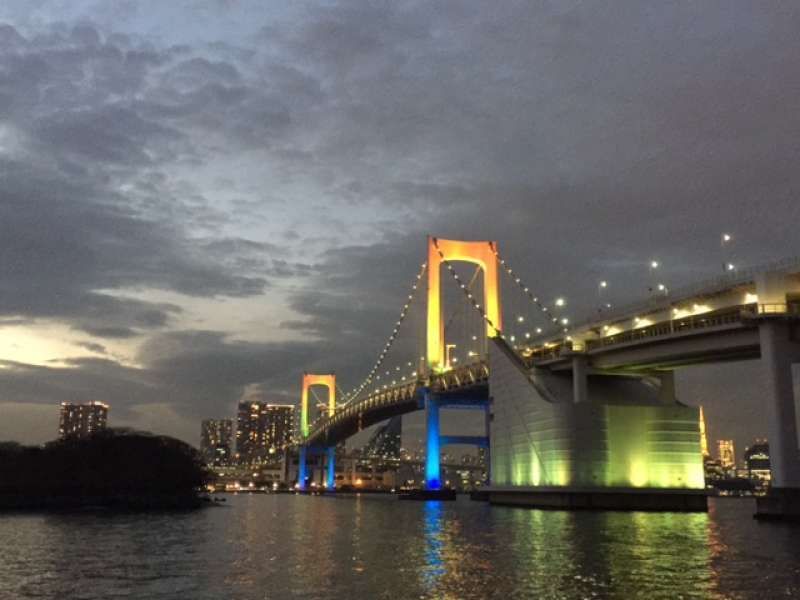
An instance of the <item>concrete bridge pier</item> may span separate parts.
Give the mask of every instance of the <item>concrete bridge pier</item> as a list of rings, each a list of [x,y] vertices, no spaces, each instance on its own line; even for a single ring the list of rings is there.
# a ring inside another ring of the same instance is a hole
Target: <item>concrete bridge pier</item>
[[[488,486],[491,485],[491,447],[490,443],[487,443],[484,449],[485,455],[484,455],[486,474],[486,480],[484,485]],[[488,442],[490,439],[491,425],[492,418],[491,405],[492,402],[490,398],[486,405],[484,413],[485,421],[485,438]]]
[[[800,449],[798,445],[798,435],[792,364],[797,358],[800,345],[792,340],[790,326],[785,321],[770,319],[759,324],[762,359],[766,378],[766,407],[768,419],[768,435],[772,476],[772,486],[768,496],[757,499],[756,518],[783,518],[800,519]]]
[[[335,490],[335,466],[336,446],[331,446],[327,448],[326,475],[325,486],[327,490]]]
[[[573,389],[573,401],[576,403],[584,403],[588,401],[588,358],[582,354],[576,354],[572,359]]]
[[[789,288],[785,276],[779,273],[767,273],[757,277],[756,282],[760,306],[764,306],[759,325],[761,357],[766,379],[766,407],[768,419],[768,436],[772,476],[772,484],[769,494],[765,497],[757,499],[756,518],[783,518],[800,519],[800,445],[798,441],[797,417],[792,367],[793,363],[800,361],[800,346],[796,322],[787,314],[783,314]]]
[[[766,379],[768,430],[773,488],[800,488],[800,451],[798,447],[798,441],[792,367],[793,358],[797,351],[797,344],[790,339],[790,329],[785,322],[766,321],[759,326],[762,356]]]
[[[307,448],[303,444],[299,447],[298,470],[298,488],[301,492],[306,490],[307,469],[306,456]]]
[[[457,444],[477,446],[486,450],[488,461],[490,421],[491,417],[489,403],[485,401],[477,403],[473,400],[455,397],[441,398],[427,390],[424,394],[426,422],[426,442],[425,481],[424,490],[427,494],[426,498],[440,497],[434,494],[441,491],[441,499],[452,496],[452,491],[443,489],[441,478],[440,451],[442,446]],[[447,406],[465,408],[480,409],[484,411],[486,432],[486,436],[442,436],[440,429],[440,409]]]
[[[429,391],[425,391],[426,446],[425,479],[425,489],[431,491],[436,491],[441,490],[440,457],[440,405],[439,400]]]

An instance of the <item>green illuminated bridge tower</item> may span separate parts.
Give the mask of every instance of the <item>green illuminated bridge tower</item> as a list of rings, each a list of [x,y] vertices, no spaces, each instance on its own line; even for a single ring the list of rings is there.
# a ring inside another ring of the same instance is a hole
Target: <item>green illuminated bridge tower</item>
[[[309,380],[304,380],[301,452],[327,453],[328,488],[335,487],[332,447],[370,425],[413,411],[426,411],[426,491],[433,493],[443,487],[439,474],[440,448],[450,443],[487,447],[490,460],[490,478],[485,489],[490,502],[547,507],[673,510],[705,510],[706,504],[698,409],[682,403],[675,397],[674,372],[683,366],[726,361],[762,360],[769,386],[761,401],[769,417],[769,437],[773,458],[773,491],[759,506],[760,516],[781,516],[792,513],[800,503],[800,467],[791,365],[800,358],[800,260],[789,260],[727,275],[625,307],[580,324],[569,323],[556,306],[546,306],[500,255],[496,242],[467,242],[432,238],[428,239],[428,259],[414,281],[399,318],[367,377],[337,404],[332,391],[325,412],[312,422],[306,397]],[[441,435],[441,408],[474,408],[485,415],[485,436]],[[409,326],[419,287],[427,292],[416,330]],[[458,263],[467,263],[476,270],[469,276]],[[449,317],[443,307],[459,305]],[[409,356],[392,354],[404,346]]]

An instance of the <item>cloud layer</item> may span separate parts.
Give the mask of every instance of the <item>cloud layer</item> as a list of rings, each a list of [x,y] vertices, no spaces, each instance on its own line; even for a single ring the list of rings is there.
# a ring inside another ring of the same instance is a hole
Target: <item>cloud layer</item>
[[[745,264],[797,253],[798,128],[798,9],[789,5],[759,8],[748,2],[587,4],[469,3],[299,3],[266,11],[257,3],[210,3],[201,12],[146,2],[107,4],[10,1],[0,11],[0,331],[50,324],[70,327],[75,353],[42,365],[0,355],[0,401],[17,415],[65,400],[106,399],[120,422],[144,423],[145,406],[157,407],[168,431],[195,442],[199,418],[228,414],[245,389],[275,399],[294,399],[301,370],[336,370],[347,389],[366,373],[389,331],[424,253],[425,235],[499,240],[505,256],[547,298],[566,294],[573,318],[593,310],[598,279],[610,280],[615,302],[645,294],[648,260],[659,258],[665,282],[672,287],[716,273],[723,259]],[[681,380],[687,400],[707,403],[712,435],[735,436],[741,444],[764,429],[745,418],[714,429],[731,392],[717,384],[718,372],[691,374]],[[20,417],[20,431],[5,419],[0,437],[48,438],[56,425]],[[756,384],[735,395],[744,417],[756,400]],[[734,232],[733,255],[721,256],[720,232]]]

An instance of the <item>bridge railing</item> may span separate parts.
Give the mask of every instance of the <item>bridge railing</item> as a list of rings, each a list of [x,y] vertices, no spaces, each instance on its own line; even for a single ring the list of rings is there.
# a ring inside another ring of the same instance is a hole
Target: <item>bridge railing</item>
[[[612,346],[688,332],[730,325],[741,324],[743,318],[775,315],[782,316],[800,317],[800,301],[784,303],[755,303],[739,305],[712,312],[686,316],[628,330],[596,339],[586,340],[583,347],[586,352]],[[532,349],[526,359],[530,362],[551,360],[561,358],[574,350],[572,342],[566,340]]]
[[[796,316],[800,315],[800,303],[796,302],[788,302],[786,303],[759,303],[753,313],[755,315],[781,315]]]
[[[646,339],[672,335],[689,331],[705,329],[740,323],[743,312],[748,312],[757,306],[741,305],[710,313],[703,313],[696,315],[692,315],[670,320],[604,337],[596,340],[588,340],[585,344],[587,351],[609,346],[627,343]]]
[[[756,275],[768,272],[793,272],[800,271],[800,256],[795,256],[738,270],[684,286],[671,288],[668,296],[656,296],[617,307],[601,314],[600,318],[605,321],[615,321],[627,316],[655,311],[668,307],[699,295],[712,295],[726,290],[732,287],[750,284],[754,281]],[[577,321],[569,327],[574,331],[590,327],[598,321],[597,315],[582,321]],[[537,336],[537,341],[543,341],[552,336],[552,332]]]
[[[349,404],[336,411],[333,416],[324,416],[316,420],[309,429],[308,439],[312,439],[343,420],[357,416],[365,411],[409,400],[414,397],[418,388],[422,384],[418,379],[386,388],[370,394],[361,400]]]
[[[433,391],[446,391],[452,389],[456,389],[465,386],[474,385],[488,380],[489,373],[488,362],[483,360],[470,363],[434,376],[431,379],[430,386]]]

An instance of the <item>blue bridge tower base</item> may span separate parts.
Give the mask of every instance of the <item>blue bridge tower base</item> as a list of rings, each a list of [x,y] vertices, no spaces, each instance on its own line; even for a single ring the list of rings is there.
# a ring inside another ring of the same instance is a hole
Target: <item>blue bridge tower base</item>
[[[400,499],[409,500],[454,500],[456,496],[455,490],[446,488],[442,483],[441,474],[440,452],[443,445],[454,444],[465,444],[488,448],[488,426],[486,436],[442,436],[440,430],[440,408],[447,406],[484,409],[488,414],[489,406],[488,398],[477,401],[473,398],[443,397],[426,390],[424,394],[426,429],[425,483],[423,489],[410,491],[400,495]]]

